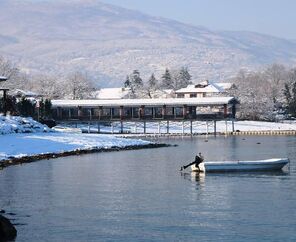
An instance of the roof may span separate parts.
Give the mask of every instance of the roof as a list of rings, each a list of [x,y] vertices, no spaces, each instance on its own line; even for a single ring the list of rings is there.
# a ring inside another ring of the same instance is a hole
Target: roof
[[[182,88],[176,91],[177,95],[179,93],[220,93],[224,91],[224,89],[216,84],[217,83],[208,83],[210,84],[203,86],[205,87],[200,87],[200,85],[189,85],[185,88]]]
[[[96,92],[96,98],[99,99],[121,99],[125,97],[129,94],[130,90],[129,88],[103,88]]]
[[[233,83],[215,83],[216,85],[224,89],[225,90],[227,90],[233,87]]]
[[[229,104],[236,99],[233,97],[205,97],[201,98],[173,98],[151,99],[130,99],[108,100],[52,100],[52,107],[75,107],[79,106],[84,107],[97,107],[101,106],[104,107],[125,106],[132,107],[144,105],[145,106],[164,106],[162,105],[171,106],[175,106],[192,105],[196,106],[215,105],[220,105]]]

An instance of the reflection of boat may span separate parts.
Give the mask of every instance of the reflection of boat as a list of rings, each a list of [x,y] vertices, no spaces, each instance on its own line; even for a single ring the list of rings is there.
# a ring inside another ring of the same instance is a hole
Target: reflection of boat
[[[202,172],[226,172],[230,171],[233,172],[238,171],[236,172],[243,171],[267,171],[278,170],[282,169],[285,165],[289,163],[289,159],[287,158],[275,158],[271,159],[264,160],[248,161],[207,161],[203,163],[199,164],[204,166],[203,168],[201,165],[200,170]],[[192,171],[199,172],[198,168],[194,165],[191,166]]]

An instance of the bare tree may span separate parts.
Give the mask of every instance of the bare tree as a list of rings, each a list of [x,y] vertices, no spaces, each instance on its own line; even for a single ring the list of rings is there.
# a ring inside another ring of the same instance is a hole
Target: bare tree
[[[81,99],[86,98],[86,99],[90,97],[90,92],[94,90],[94,85],[92,81],[88,76],[87,73],[83,73],[78,71],[77,72],[71,73],[66,80],[68,90],[67,94],[73,99]]]

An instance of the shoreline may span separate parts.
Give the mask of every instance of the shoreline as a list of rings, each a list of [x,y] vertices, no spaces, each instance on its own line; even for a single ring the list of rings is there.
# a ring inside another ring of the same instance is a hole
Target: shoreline
[[[118,137],[122,137],[127,138],[134,137],[136,138],[147,137],[151,138],[156,137],[154,138],[163,137],[195,137],[202,136],[200,137],[207,136],[238,136],[242,135],[259,136],[289,136],[296,136],[296,130],[261,130],[255,131],[257,130],[253,130],[251,131],[239,131],[231,132],[233,131],[225,132],[218,132],[215,134],[214,132],[202,133],[183,133],[185,134],[179,133],[148,133],[144,134],[142,133],[120,134],[116,133],[112,134]]]
[[[175,146],[173,145],[161,143],[148,143],[150,144],[134,145],[128,145],[124,147],[115,146],[107,148],[98,148],[82,149],[78,149],[70,151],[59,152],[55,153],[55,152],[43,154],[37,154],[20,157],[11,157],[10,159],[0,160],[0,170],[1,170],[10,166],[19,165],[25,164],[47,159],[47,160],[70,156],[87,154],[96,153],[108,152],[123,151],[131,150],[148,149],[170,147]]]

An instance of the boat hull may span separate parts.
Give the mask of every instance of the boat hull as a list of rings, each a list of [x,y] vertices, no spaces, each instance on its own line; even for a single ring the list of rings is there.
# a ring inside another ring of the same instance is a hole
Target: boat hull
[[[204,162],[204,170],[207,172],[229,172],[250,171],[269,171],[280,170],[286,165],[290,162],[288,158],[278,158],[276,159],[261,160],[253,161],[212,161]],[[198,172],[198,167],[197,169],[194,165],[190,168],[194,171]]]

